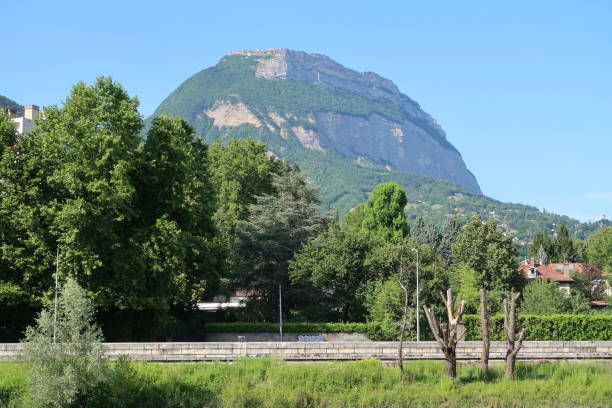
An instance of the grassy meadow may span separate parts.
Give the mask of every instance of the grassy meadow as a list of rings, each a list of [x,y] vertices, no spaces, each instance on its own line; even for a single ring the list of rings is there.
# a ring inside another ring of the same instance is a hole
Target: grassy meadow
[[[492,382],[484,384],[480,379],[480,368],[476,365],[461,365],[456,382],[443,377],[443,362],[408,362],[403,377],[397,367],[384,366],[377,360],[367,360],[355,362],[301,363],[297,364],[268,359],[246,359],[232,363],[171,363],[121,362],[112,364],[109,379],[96,388],[96,392],[82,401],[82,406],[94,407],[368,407],[612,407],[612,363],[519,363],[517,367],[517,379],[513,381],[503,379],[503,365],[492,365]],[[0,407],[15,407],[28,406],[28,380],[26,368],[22,363],[0,363]]]

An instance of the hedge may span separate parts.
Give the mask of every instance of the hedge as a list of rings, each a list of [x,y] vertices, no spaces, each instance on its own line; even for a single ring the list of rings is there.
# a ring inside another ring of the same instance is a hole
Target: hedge
[[[283,332],[288,333],[356,333],[369,334],[378,329],[379,324],[369,323],[330,323],[288,322],[283,325]],[[206,325],[206,332],[211,333],[248,333],[279,332],[279,323],[260,323],[236,322],[234,323],[210,323]]]
[[[518,327],[526,329],[525,340],[544,341],[612,340],[612,315],[577,315],[560,314],[556,315],[518,315]],[[465,315],[463,319],[466,329],[465,340],[480,340],[480,317],[476,315]],[[503,315],[493,315],[490,319],[491,340],[505,340],[503,321]]]
[[[612,340],[612,315],[519,315],[517,327],[526,329],[526,340],[547,341],[602,340]],[[389,337],[379,323],[320,323],[300,322],[298,323],[285,323],[282,330],[286,333],[362,333],[372,340],[397,340]],[[258,323],[237,322],[233,323],[210,323],[206,325],[206,332],[213,333],[247,333],[278,332],[279,328],[278,323]],[[465,315],[463,319],[466,329],[465,340],[480,340],[480,317],[476,315]],[[495,315],[490,318],[491,340],[506,340],[503,325],[503,315]]]

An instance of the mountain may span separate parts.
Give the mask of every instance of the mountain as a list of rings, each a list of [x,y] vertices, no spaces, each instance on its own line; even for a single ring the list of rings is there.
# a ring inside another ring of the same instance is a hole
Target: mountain
[[[327,208],[335,208],[342,214],[365,200],[376,184],[392,180],[398,182],[406,191],[409,201],[406,211],[412,218],[422,216],[438,224],[451,215],[466,216],[477,211],[486,218],[495,217],[500,225],[520,243],[529,240],[538,229],[552,230],[560,223],[565,223],[580,238],[596,228],[596,224],[582,224],[572,218],[539,212],[535,207],[516,204],[505,204],[482,195],[475,177],[467,168],[458,151],[448,140],[441,126],[414,101],[399,91],[392,81],[370,72],[360,73],[344,67],[326,56],[283,49],[232,51],[216,65],[201,71],[185,81],[162,102],[150,119],[162,113],[185,118],[207,142],[243,137],[250,137],[265,142],[272,154],[298,164],[322,190],[322,200]]]
[[[18,103],[4,96],[0,95],[0,109],[12,109],[16,111],[19,116],[23,115],[23,106],[18,104]]]

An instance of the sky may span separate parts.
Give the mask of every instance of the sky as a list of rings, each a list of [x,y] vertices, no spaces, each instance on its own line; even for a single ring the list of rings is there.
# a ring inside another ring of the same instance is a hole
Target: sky
[[[372,71],[390,79],[438,121],[461,154],[486,195],[502,201],[528,204],[585,221],[612,215],[612,2],[608,1],[399,1],[173,1],[34,1],[3,3],[0,34],[4,44],[0,67],[0,93],[22,104],[50,105],[61,104],[77,81],[93,82],[98,75],[110,75],[140,100],[142,115],[149,116],[165,97],[190,76],[212,65],[230,50],[261,48],[287,48],[323,54],[357,71]]]

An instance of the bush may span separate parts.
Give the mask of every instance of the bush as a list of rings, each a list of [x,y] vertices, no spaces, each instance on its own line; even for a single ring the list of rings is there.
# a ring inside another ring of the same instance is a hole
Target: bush
[[[46,309],[41,312],[36,320],[36,326],[27,328],[25,339],[22,344],[23,350],[23,357],[28,366],[32,402],[34,406],[53,407],[87,406],[87,400],[91,398],[108,377],[109,372],[103,357],[102,338],[100,329],[94,324],[94,308],[84,291],[74,279],[68,279],[61,291],[58,301],[56,336],[54,340],[54,320],[53,309]]]
[[[544,315],[549,315],[562,313],[585,314],[592,313],[587,303],[588,301],[581,293],[574,293],[571,295],[566,295],[560,291],[558,282],[552,281],[548,281],[544,279],[535,279],[527,284],[523,290],[520,311],[525,314]]]
[[[546,341],[612,340],[612,315],[558,315],[518,315],[518,327],[526,329],[525,340]],[[480,321],[478,315],[465,315],[463,319],[466,329],[465,340],[481,340]],[[490,320],[491,340],[506,340],[503,325],[503,315],[493,315]]]

